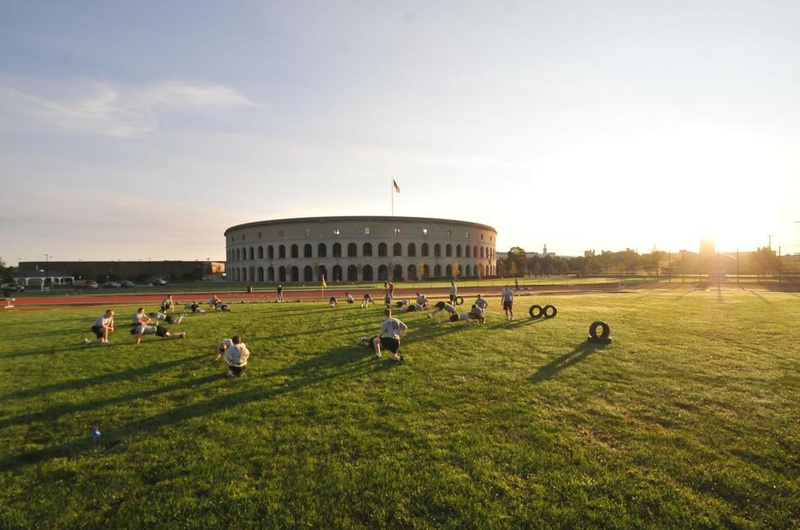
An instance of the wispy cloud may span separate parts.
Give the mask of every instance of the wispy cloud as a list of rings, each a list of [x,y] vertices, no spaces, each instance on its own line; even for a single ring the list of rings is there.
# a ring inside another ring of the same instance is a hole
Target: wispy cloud
[[[231,88],[211,83],[163,82],[142,88],[118,87],[94,81],[77,81],[45,84],[41,83],[32,84],[23,88],[16,84],[0,80],[0,130],[39,129],[77,131],[115,137],[139,137],[159,128],[158,113],[163,112],[195,112],[208,108],[226,109],[254,105],[251,101]]]
[[[162,82],[144,90],[139,94],[144,105],[155,107],[162,106],[176,108],[195,108],[218,107],[225,108],[254,105],[252,102],[231,88],[219,85],[206,83],[191,84],[183,82],[171,81],[173,82]]]

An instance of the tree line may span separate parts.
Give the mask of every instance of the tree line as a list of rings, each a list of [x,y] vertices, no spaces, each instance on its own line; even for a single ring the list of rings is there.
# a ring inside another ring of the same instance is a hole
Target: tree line
[[[505,256],[497,259],[497,275],[503,277],[531,276],[536,277],[556,275],[637,274],[664,275],[698,274],[707,275],[753,275],[800,274],[799,256],[779,256],[775,250],[766,247],[746,252],[670,252],[655,250],[649,253],[642,254],[630,249],[619,251],[586,252],[582,257],[562,257],[552,254],[527,254],[523,248],[514,245]]]

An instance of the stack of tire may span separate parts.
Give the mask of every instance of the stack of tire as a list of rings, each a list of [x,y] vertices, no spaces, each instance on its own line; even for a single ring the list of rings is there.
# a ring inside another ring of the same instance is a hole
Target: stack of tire
[[[542,306],[534,304],[529,309],[529,314],[532,319],[537,319],[543,317],[546,319],[553,318],[557,315],[557,311],[556,307],[552,305],[548,305]]]

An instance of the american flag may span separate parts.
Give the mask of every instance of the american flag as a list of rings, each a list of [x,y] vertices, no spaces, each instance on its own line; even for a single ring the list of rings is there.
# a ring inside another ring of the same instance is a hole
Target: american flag
[[[400,188],[394,179],[393,180],[393,184],[394,188],[397,193],[400,193]]]

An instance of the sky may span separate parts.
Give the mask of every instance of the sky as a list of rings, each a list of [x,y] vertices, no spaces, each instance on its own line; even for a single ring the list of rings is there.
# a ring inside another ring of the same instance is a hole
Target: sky
[[[626,1],[470,1],[162,0],[119,2],[95,0],[2,0],[0,10],[0,259],[10,266],[20,261],[129,260],[225,260],[225,229],[241,223],[295,217],[381,215],[446,218],[486,224],[496,228],[498,253],[515,246],[567,256],[606,251],[698,251],[701,239],[713,239],[720,251],[749,250],[769,246],[783,254],[800,253],[800,31],[800,2],[760,0]]]

